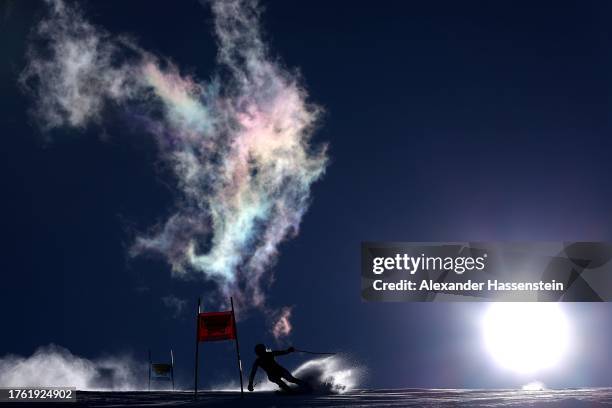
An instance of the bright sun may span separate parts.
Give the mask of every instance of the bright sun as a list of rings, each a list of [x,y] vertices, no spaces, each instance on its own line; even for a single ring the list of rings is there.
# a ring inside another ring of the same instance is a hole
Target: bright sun
[[[567,352],[569,344],[569,336],[568,323],[565,315],[557,303],[495,303],[490,307],[485,316],[483,324],[484,340],[488,351],[498,364],[506,368],[522,374],[534,373],[543,370],[553,368],[558,364]]]

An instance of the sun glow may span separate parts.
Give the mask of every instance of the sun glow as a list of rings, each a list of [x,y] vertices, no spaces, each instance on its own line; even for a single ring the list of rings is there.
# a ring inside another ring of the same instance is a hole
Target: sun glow
[[[483,331],[486,348],[495,361],[503,367],[521,374],[528,374],[556,367],[567,353],[569,346],[569,331],[567,318],[557,303],[495,303],[488,309],[483,322]]]
[[[542,383],[538,381],[534,381],[522,386],[522,390],[525,391],[541,391],[545,390],[545,385]]]

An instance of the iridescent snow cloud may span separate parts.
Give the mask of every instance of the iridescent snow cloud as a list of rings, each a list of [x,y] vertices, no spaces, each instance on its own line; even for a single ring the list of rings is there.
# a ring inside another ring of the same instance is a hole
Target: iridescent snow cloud
[[[324,172],[327,160],[325,146],[312,147],[310,140],[320,114],[320,108],[308,102],[308,96],[295,73],[283,68],[270,54],[260,34],[258,5],[251,0],[219,0],[211,2],[218,49],[218,73],[211,82],[203,82],[185,75],[170,61],[145,51],[124,37],[116,37],[86,21],[79,10],[59,0],[49,1],[49,15],[38,26],[28,54],[28,64],[21,77],[25,88],[36,97],[36,118],[48,128],[64,126],[83,127],[90,123],[103,121],[105,107],[135,106],[144,113],[144,129],[156,138],[160,155],[174,170],[180,193],[176,201],[176,211],[163,223],[137,238],[132,249],[132,254],[159,253],[165,256],[177,277],[197,273],[216,281],[223,296],[233,294],[241,305],[266,308],[264,288],[272,277],[270,270],[280,243],[296,234],[310,200],[310,187]]]
[[[279,314],[272,328],[272,332],[275,338],[278,339],[289,335],[292,330],[292,326],[290,321],[292,312],[292,309],[288,307],[285,307],[281,309]]]

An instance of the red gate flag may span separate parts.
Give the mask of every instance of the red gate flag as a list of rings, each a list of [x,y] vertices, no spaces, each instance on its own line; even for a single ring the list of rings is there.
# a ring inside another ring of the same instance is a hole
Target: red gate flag
[[[198,381],[198,365],[199,343],[205,341],[211,341],[234,340],[235,342],[237,359],[240,378],[241,394],[241,399],[243,396],[243,376],[235,318],[233,300],[230,296],[231,311],[218,312],[201,312],[201,299],[198,299],[198,304],[196,324],[195,370],[194,381],[194,394],[197,399]]]
[[[226,311],[222,312],[209,312],[199,313],[198,332],[198,341],[216,341],[236,339],[236,334],[234,316],[232,311]]]

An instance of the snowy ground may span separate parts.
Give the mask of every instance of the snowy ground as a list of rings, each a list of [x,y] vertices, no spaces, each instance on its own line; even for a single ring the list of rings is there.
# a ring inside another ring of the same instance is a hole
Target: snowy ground
[[[356,390],[341,394],[319,395],[304,395],[286,396],[268,392],[245,393],[243,400],[238,392],[203,392],[196,401],[191,392],[77,392],[77,402],[63,405],[71,407],[120,407],[124,406],[137,407],[261,407],[344,407],[348,406],[369,407],[547,407],[612,407],[612,388],[578,389],[535,391],[489,390],[435,390],[413,389]],[[47,404],[35,404],[34,406],[53,405]]]

